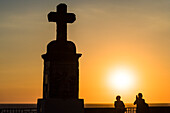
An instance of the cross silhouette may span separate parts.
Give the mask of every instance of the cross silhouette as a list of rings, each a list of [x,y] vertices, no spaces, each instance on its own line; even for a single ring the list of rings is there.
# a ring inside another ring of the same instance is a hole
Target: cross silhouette
[[[57,12],[50,12],[48,15],[48,21],[51,22],[56,22],[57,26],[57,35],[56,40],[61,41],[67,41],[67,23],[73,23],[76,19],[76,17],[74,13],[67,13],[67,5],[65,4],[59,4],[57,7]]]

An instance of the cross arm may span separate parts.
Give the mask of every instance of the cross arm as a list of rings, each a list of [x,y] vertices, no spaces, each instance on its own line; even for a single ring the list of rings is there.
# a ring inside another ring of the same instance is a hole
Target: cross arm
[[[51,22],[57,22],[56,16],[57,14],[57,12],[50,12],[48,15],[48,21]]]
[[[66,23],[73,23],[76,19],[76,15],[73,13],[67,13],[62,15],[57,13],[58,12],[50,12],[48,15],[48,21],[51,22],[57,22],[64,21]]]

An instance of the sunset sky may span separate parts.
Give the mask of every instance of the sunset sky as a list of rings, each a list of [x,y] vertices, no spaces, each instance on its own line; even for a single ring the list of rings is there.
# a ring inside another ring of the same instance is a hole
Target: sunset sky
[[[0,82],[0,103],[36,103],[38,98],[42,97],[43,60],[40,56],[46,52],[46,47],[49,42],[56,39],[56,27],[55,23],[49,23],[47,19],[47,14],[51,11],[56,11],[56,6],[60,3],[66,3],[68,7],[68,12],[76,14],[76,21],[72,24],[68,24],[68,40],[73,41],[76,45],[77,49],[77,53],[82,53],[82,57],[79,59],[80,67],[80,81],[79,98],[84,99],[85,103],[112,103],[117,95],[122,95],[122,100],[126,103],[133,103],[136,95],[140,92],[142,92],[147,103],[170,103],[170,0],[0,0]]]

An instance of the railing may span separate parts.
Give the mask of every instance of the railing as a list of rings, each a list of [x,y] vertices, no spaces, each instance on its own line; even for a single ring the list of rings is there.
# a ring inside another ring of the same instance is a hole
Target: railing
[[[136,107],[128,107],[127,106],[126,111],[125,113],[136,113]]]
[[[1,110],[0,108],[0,113],[37,113],[37,109],[35,108],[2,108]]]
[[[37,113],[37,108],[35,107],[28,107],[24,106],[23,108],[21,107],[14,107],[0,106],[1,107],[0,109],[0,113]],[[86,107],[85,109],[84,107],[84,113],[115,113],[115,108],[94,108],[96,107],[90,108]],[[152,107],[149,107],[149,112],[152,113],[170,113],[170,106],[156,106]],[[126,107],[126,112],[124,113],[136,113],[136,107]]]
[[[0,111],[0,113],[37,113],[37,109],[35,108],[1,108]],[[126,112],[124,113],[136,113],[136,108],[134,107],[127,107]],[[86,108],[85,107],[85,109],[86,109]]]

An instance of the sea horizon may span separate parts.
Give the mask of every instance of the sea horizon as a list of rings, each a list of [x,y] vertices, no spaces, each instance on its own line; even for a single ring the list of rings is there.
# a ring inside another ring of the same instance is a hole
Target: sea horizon
[[[29,104],[23,103],[24,104],[20,103],[0,103],[0,108],[36,108],[37,106],[37,104],[33,103],[31,104],[30,102]],[[85,105],[84,103],[84,108],[114,108],[114,104],[112,103],[86,103]],[[162,107],[170,107],[170,103],[148,103],[150,107],[159,107],[157,106]],[[135,107],[137,106],[133,105],[133,103],[125,103],[125,107]]]

